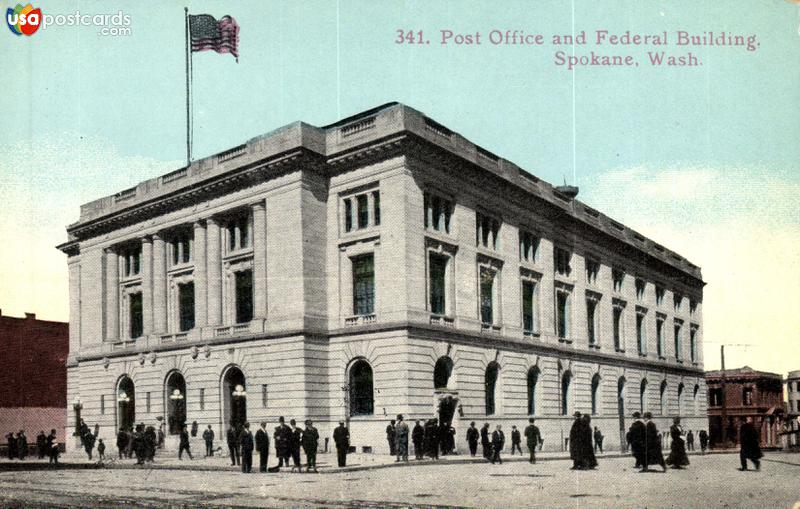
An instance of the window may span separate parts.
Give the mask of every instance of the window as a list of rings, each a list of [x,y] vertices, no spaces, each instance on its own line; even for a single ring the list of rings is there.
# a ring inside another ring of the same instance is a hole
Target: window
[[[424,222],[424,228],[446,233],[450,233],[450,224],[453,211],[453,203],[449,200],[443,198],[439,196],[426,192],[424,195],[424,207],[425,211]]]
[[[171,241],[172,261],[172,265],[177,265],[190,262],[192,260],[193,252],[193,239],[191,233],[185,232],[175,236]]]
[[[103,395],[101,395],[100,400],[100,406],[101,414],[105,414],[105,396]]]
[[[380,192],[377,190],[367,191],[349,196],[343,199],[344,205],[344,228],[345,232],[349,232],[374,226],[379,226],[381,221],[380,206]]]
[[[556,273],[562,276],[568,277],[571,272],[571,265],[570,267],[572,253],[571,252],[561,248],[554,248],[554,264]]]
[[[233,252],[251,247],[250,214],[244,212],[228,221],[226,227],[227,243],[229,252]]]
[[[361,359],[356,361],[350,368],[349,379],[350,416],[371,415],[374,413],[373,376],[372,368],[366,360]]]
[[[476,214],[476,222],[477,226],[476,233],[476,243],[479,247],[483,247],[496,250],[498,246],[498,242],[497,241],[499,232],[500,224],[498,220],[478,212]]]
[[[622,324],[624,306],[615,303],[613,310],[613,333],[614,347],[616,351],[624,351],[623,330],[623,322]]]
[[[353,230],[353,224],[352,219],[353,217],[352,202],[349,198],[344,200],[345,208],[345,232],[349,232]]]
[[[613,284],[613,288],[614,292],[620,293],[622,290],[625,273],[622,269],[614,268],[612,271]]]
[[[675,359],[679,361],[682,360],[682,354],[681,331],[682,327],[681,323],[674,323],[674,341],[675,355]]]
[[[380,194],[377,190],[372,192],[373,202],[373,209],[374,225],[379,226],[381,221],[380,208]]]
[[[481,322],[485,325],[491,325],[495,323],[494,296],[494,291],[496,271],[489,267],[481,266],[480,269],[480,314]]]
[[[643,356],[646,355],[646,344],[645,321],[645,314],[641,312],[637,312],[636,319],[637,350],[639,354]]]
[[[368,199],[367,195],[356,195],[357,210],[358,226],[359,229],[366,228],[369,224],[369,212]]]
[[[267,408],[268,396],[267,384],[262,384],[261,399],[262,408]]]
[[[123,275],[126,277],[132,277],[140,274],[141,258],[141,245],[128,249],[122,253],[123,263]]]
[[[140,338],[143,334],[143,321],[142,298],[142,293],[132,293],[129,296],[130,338]]]
[[[566,289],[556,289],[556,332],[560,340],[566,340],[570,335],[570,319],[569,321],[570,309],[569,302],[570,294]]]
[[[709,406],[717,407],[722,405],[722,388],[713,388],[708,390],[709,402]]]
[[[538,332],[538,323],[537,316],[538,300],[537,296],[538,292],[536,282],[532,280],[522,280],[522,307],[523,305],[522,315],[523,329],[525,333],[530,334]]]
[[[690,360],[693,364],[697,362],[697,349],[696,338],[698,329],[695,325],[690,328]]]
[[[146,413],[150,413],[151,411],[151,394],[150,392],[146,392]]]
[[[680,383],[678,387],[677,395],[678,405],[678,414],[679,416],[684,414],[684,405],[683,401],[684,389],[684,384]]]
[[[429,288],[430,310],[432,314],[447,315],[446,300],[447,287],[446,284],[446,274],[449,257],[431,252],[429,255]]]
[[[680,312],[683,298],[681,294],[677,293],[673,294],[674,305],[674,309],[675,313]]]
[[[499,365],[495,362],[490,362],[486,369],[485,376],[485,415],[494,415],[496,411],[495,400],[495,393],[499,370]]]
[[[599,412],[599,401],[600,375],[596,374],[592,377],[591,386],[591,414],[596,416]]]
[[[536,389],[540,372],[539,368],[534,366],[528,370],[527,383],[528,395],[527,399],[528,407],[528,415],[535,415],[536,411]]]
[[[568,415],[570,410],[571,396],[571,380],[572,374],[568,371],[563,373],[561,380],[561,403],[561,409],[561,415]]]
[[[437,361],[434,367],[434,389],[446,389],[448,386],[449,380],[452,373],[453,366],[453,362],[451,358],[447,356],[442,356]]]
[[[660,286],[657,285],[655,290],[656,296],[656,301],[657,305],[661,306],[663,303],[665,292],[665,291],[664,287]]]
[[[235,273],[235,288],[236,298],[235,307],[236,315],[235,317],[238,324],[250,322],[253,317],[253,291],[252,270],[243,270]]]
[[[644,298],[646,284],[644,280],[638,277],[635,282],[636,293],[636,297],[638,301],[642,301]]]
[[[752,405],[753,403],[753,388],[751,387],[747,387],[743,388],[743,405],[748,406]]]
[[[587,297],[586,301],[587,309],[587,333],[589,346],[598,346],[597,329],[597,313],[598,299],[594,297]]]
[[[660,411],[661,415],[665,415],[668,413],[667,394],[667,383],[665,379],[660,386]]]
[[[665,357],[664,350],[664,338],[663,334],[664,318],[657,318],[656,325],[657,354],[659,358],[663,359]]]
[[[353,286],[353,311],[354,315],[369,315],[374,313],[375,290],[374,285],[374,256],[372,253],[352,258]]]
[[[200,410],[205,410],[205,389],[200,387],[199,392],[199,402]]]
[[[178,284],[179,316],[179,329],[181,332],[191,330],[195,325],[194,294],[194,283]]]
[[[597,277],[600,269],[600,262],[594,259],[586,258],[586,280],[588,284],[596,284]]]
[[[520,259],[527,262],[534,263],[537,261],[540,239],[529,232],[523,231],[519,231]]]
[[[694,316],[696,312],[697,305],[697,301],[696,301],[692,299],[692,300],[689,301],[689,308],[690,316]]]
[[[640,410],[643,414],[647,409],[647,380],[643,379],[640,384],[640,389],[639,402]]]

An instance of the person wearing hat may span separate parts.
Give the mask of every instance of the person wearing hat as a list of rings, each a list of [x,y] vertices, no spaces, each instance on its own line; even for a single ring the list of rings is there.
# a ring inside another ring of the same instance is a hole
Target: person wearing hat
[[[283,416],[279,416],[279,425],[275,428],[273,436],[276,453],[279,461],[278,467],[289,466],[289,459],[291,455],[291,442],[292,430],[285,424],[285,420]]]
[[[670,454],[665,462],[675,469],[682,469],[689,464],[689,460],[685,450],[684,433],[682,426],[680,424],[680,417],[675,417],[673,420],[673,424],[670,428],[671,445]]]
[[[267,472],[268,459],[269,453],[269,435],[266,429],[267,422],[261,422],[261,426],[257,431],[255,435],[255,442],[259,455],[259,472]]]
[[[302,442],[302,431],[296,424],[295,418],[290,420],[291,432],[289,436],[290,451],[293,461],[293,465],[291,471],[297,470],[298,474],[302,472],[300,451]]]
[[[243,473],[251,473],[252,469],[252,455],[254,447],[254,440],[252,432],[250,430],[250,426],[249,422],[245,422],[240,436],[241,454],[241,465]]]
[[[502,430],[502,426],[500,424],[496,425],[496,430],[492,434],[492,451],[491,463],[494,464],[498,461],[502,465],[501,452],[503,449],[505,441],[505,436]]]
[[[580,412],[576,411],[572,416],[575,418],[570,430],[569,437],[569,445],[570,457],[573,462],[573,470],[583,469],[583,459],[581,455],[583,449],[581,444],[582,436],[582,421]]]
[[[666,471],[666,466],[662,451],[660,435],[656,425],[652,420],[652,414],[646,411],[644,415],[645,423],[645,435],[643,455],[643,466],[642,471],[645,472],[649,471],[649,465],[656,464],[660,465],[665,473]]]
[[[481,443],[483,455],[487,460],[490,460],[492,455],[492,449],[490,439],[489,426],[488,422],[483,425],[480,431]]]
[[[338,467],[346,467],[346,456],[349,450],[350,438],[349,430],[345,426],[345,421],[339,421],[339,426],[333,431],[333,437],[337,450]]]
[[[395,426],[396,422],[393,418],[389,423],[386,428],[386,434],[387,440],[389,447],[389,451],[391,456],[396,456],[396,433]]]
[[[419,420],[417,420],[412,432],[412,443],[413,441],[415,452],[414,450],[416,460],[422,460],[424,456],[424,436],[425,434],[424,429]]]
[[[395,428],[395,442],[396,462],[405,461],[403,462],[408,462],[408,440],[409,430],[408,426],[405,422],[402,414],[398,414],[397,416]]]
[[[526,444],[528,448],[530,456],[529,461],[532,465],[536,463],[536,459],[535,454],[536,448],[539,444],[541,437],[540,429],[534,424],[534,418],[529,418],[529,425],[525,428],[524,433],[526,440]]]
[[[645,464],[644,459],[646,447],[646,426],[642,419],[642,414],[638,411],[633,413],[634,422],[632,423],[626,436],[626,438],[630,446],[633,455],[636,461],[635,468],[642,468]]]
[[[467,429],[466,436],[471,456],[474,457],[476,456],[477,448],[478,443],[480,434],[475,426],[475,422],[472,421],[469,428]]]
[[[305,420],[305,429],[302,436],[302,446],[307,458],[307,465],[306,472],[309,472],[312,468],[315,473],[317,472],[316,463],[316,458],[319,438],[319,434],[317,430],[313,425],[311,420]]]

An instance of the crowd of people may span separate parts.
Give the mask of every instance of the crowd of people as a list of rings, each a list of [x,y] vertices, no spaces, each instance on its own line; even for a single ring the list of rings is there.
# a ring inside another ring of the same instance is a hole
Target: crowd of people
[[[38,459],[48,458],[51,464],[58,464],[58,459],[60,452],[56,430],[52,429],[49,435],[45,435],[44,430],[40,431],[36,438],[36,450],[38,455]],[[7,441],[7,455],[10,460],[25,460],[29,452],[29,444],[24,430],[20,430],[16,433],[12,432],[8,433],[5,437]]]

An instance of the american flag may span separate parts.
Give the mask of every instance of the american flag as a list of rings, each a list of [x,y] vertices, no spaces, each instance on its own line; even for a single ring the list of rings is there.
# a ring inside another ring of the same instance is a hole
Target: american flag
[[[212,50],[218,53],[231,53],[235,58],[238,63],[238,37],[239,27],[234,18],[227,15],[223,17],[218,21],[212,16],[207,14],[189,15],[189,29],[191,40],[191,51],[194,52]]]

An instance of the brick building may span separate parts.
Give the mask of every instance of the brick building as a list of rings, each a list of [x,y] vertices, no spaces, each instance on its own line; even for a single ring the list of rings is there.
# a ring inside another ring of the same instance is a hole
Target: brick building
[[[787,432],[786,443],[787,447],[797,448],[800,447],[800,370],[796,370],[788,373],[786,380],[787,410],[784,431]]]
[[[725,400],[725,411],[727,422],[727,438],[729,446],[737,446],[740,426],[745,422],[747,417],[752,417],[755,427],[760,428],[762,447],[780,447],[778,434],[784,417],[783,396],[783,381],[781,375],[773,373],[757,371],[748,366],[742,368],[725,370],[725,389],[723,394],[721,370],[706,372],[706,382],[708,389],[708,410],[710,446],[719,448],[722,444],[723,396]]]
[[[399,412],[414,420],[439,415],[457,428],[457,446],[464,448],[464,430],[471,420],[523,425],[529,416],[537,416],[548,450],[561,449],[575,410],[591,413],[612,447],[618,447],[634,410],[652,410],[664,429],[673,415],[685,416],[688,428],[701,429],[707,423],[702,364],[702,279],[700,269],[679,255],[575,199],[573,188],[555,188],[406,105],[391,103],[321,128],[296,122],[186,167],[82,206],[79,220],[67,228],[69,241],[59,246],[68,256],[71,316],[68,393],[81,399],[86,421],[99,423],[105,434],[138,421],[154,425],[158,416],[177,426],[182,421],[214,425],[218,437],[230,424],[290,417],[315,420],[325,438],[339,419],[349,419],[354,446],[386,450],[385,423]]]
[[[4,316],[0,310],[0,436],[25,429],[29,442],[35,442],[35,437],[40,429],[48,433],[55,428],[61,441],[65,439],[67,380],[66,360],[69,348],[68,323],[36,319],[35,314],[26,313],[24,318]]]

